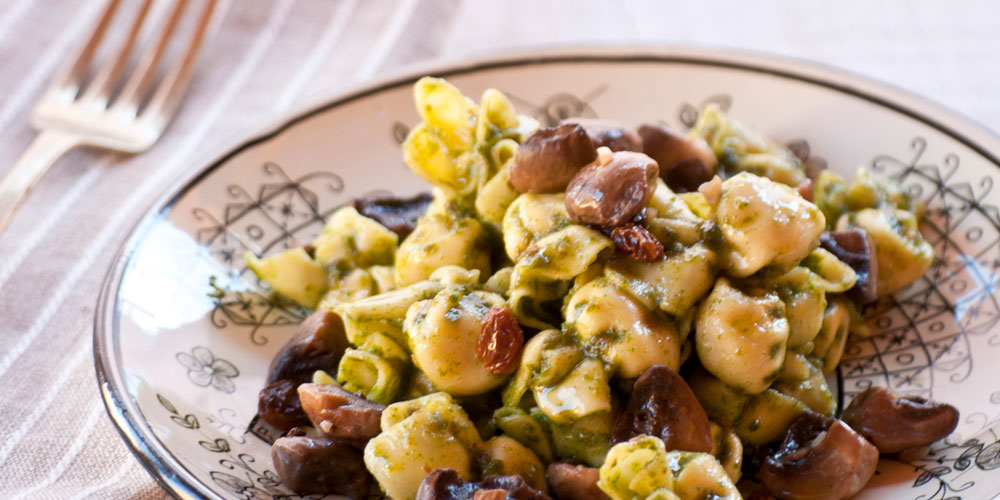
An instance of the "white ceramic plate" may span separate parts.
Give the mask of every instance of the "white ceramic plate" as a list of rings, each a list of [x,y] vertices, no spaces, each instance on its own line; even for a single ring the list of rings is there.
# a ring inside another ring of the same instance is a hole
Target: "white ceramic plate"
[[[859,497],[928,500],[992,498],[1000,489],[1000,362],[1000,305],[997,288],[1000,265],[1000,194],[992,181],[1000,170],[1000,139],[948,111],[886,86],[816,65],[750,54],[660,47],[581,49],[522,54],[425,69],[362,87],[290,117],[229,150],[176,187],[154,205],[124,245],[104,287],[95,323],[95,354],[99,382],[110,415],[137,456],[162,485],[179,497],[250,499],[295,497],[273,473],[268,444],[246,430],[255,413],[257,395],[271,357],[292,333],[305,311],[274,308],[260,295],[240,256],[246,251],[270,253],[312,238],[333,209],[359,195],[381,190],[403,195],[429,189],[400,160],[399,142],[416,119],[409,85],[422,73],[444,76],[474,98],[489,86],[501,89],[523,111],[547,124],[574,115],[609,117],[629,123],[660,119],[681,130],[692,124],[700,105],[711,100],[780,141],[796,142],[848,177],[859,164],[900,179],[910,194],[928,203],[928,217],[922,231],[937,251],[937,260],[924,279],[867,312],[880,337],[850,344],[838,375],[842,400],[872,385],[890,386],[896,392],[947,401],[961,409],[958,430],[928,453],[905,464],[883,460],[878,473]],[[213,293],[213,286],[231,290],[224,298]]]

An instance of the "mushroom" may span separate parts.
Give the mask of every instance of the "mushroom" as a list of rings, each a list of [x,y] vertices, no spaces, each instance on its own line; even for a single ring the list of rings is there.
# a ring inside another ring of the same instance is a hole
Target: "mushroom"
[[[592,140],[595,147],[607,147],[613,151],[626,151],[643,152],[643,141],[639,134],[627,125],[611,120],[592,118],[573,117],[562,120],[559,124],[576,124],[583,127]]]
[[[302,407],[312,424],[328,436],[360,443],[364,443],[380,433],[380,419],[385,406],[367,400],[336,385],[324,385],[306,382],[297,388]]]
[[[959,412],[953,406],[916,397],[896,396],[882,387],[872,387],[856,396],[843,413],[842,420],[875,445],[881,453],[888,454],[899,452],[911,448],[928,445],[950,434],[958,424]]]
[[[291,489],[302,494],[311,494],[316,493],[341,495],[358,500],[367,498],[373,479],[366,469],[360,451],[348,444],[338,440],[303,436],[278,438],[272,448],[272,460],[276,471],[282,482]]]
[[[342,356],[349,345],[342,320],[338,314],[327,310],[318,310],[305,319],[299,326],[296,335],[281,348],[270,364],[266,383],[271,384],[277,381],[287,379],[302,382],[310,381],[314,371],[325,370],[335,371]]]
[[[599,478],[599,469],[594,468],[583,465],[575,465],[564,462],[553,462],[546,468],[546,478],[556,500],[611,500],[597,485]]]
[[[614,443],[623,442],[643,434],[650,435],[661,439],[667,450],[673,450],[710,453],[713,447],[713,443],[710,424],[706,413],[693,392],[681,376],[675,370],[663,365],[653,365],[645,370],[638,378],[633,386],[632,393],[624,410],[617,420],[611,436]]]
[[[570,182],[566,190],[565,201],[567,212],[571,219],[577,222],[608,229],[623,225],[644,210],[656,187],[655,181],[659,168],[657,162],[642,153],[628,152],[614,152],[607,163],[596,161],[583,168]]]
[[[303,410],[296,390],[299,383],[298,381],[285,379],[273,383],[265,387],[260,391],[258,401],[258,416],[272,426],[284,432],[299,426],[309,425],[309,419]]]
[[[661,124],[645,123],[638,127],[638,134],[642,137],[643,152],[658,162],[660,169],[660,175],[671,189],[679,193],[696,191],[701,184],[710,180],[715,174],[718,161],[713,151],[701,137],[686,137]]]
[[[416,226],[417,219],[425,213],[432,199],[432,195],[428,193],[422,193],[410,198],[368,196],[355,199],[351,205],[362,215],[375,220],[398,235],[401,240],[409,235]]]
[[[451,469],[437,469],[425,477],[416,493],[416,500],[552,500],[547,495],[531,488],[519,475],[490,475],[478,483],[464,481],[456,471]]]
[[[557,193],[562,191],[581,168],[594,161],[597,156],[596,148],[587,132],[578,124],[567,123],[558,126],[538,129],[525,139],[515,154],[514,161],[509,171],[510,185],[520,193]]]
[[[793,421],[779,450],[764,461],[758,474],[758,478],[771,494],[782,500],[836,500],[849,497],[861,490],[874,473],[878,458],[878,450],[863,437],[839,420],[807,411]]]
[[[820,234],[820,245],[854,270],[857,276],[856,285],[847,293],[851,298],[863,304],[874,302],[877,298],[878,268],[875,252],[874,242],[865,230],[857,228],[826,232]]]

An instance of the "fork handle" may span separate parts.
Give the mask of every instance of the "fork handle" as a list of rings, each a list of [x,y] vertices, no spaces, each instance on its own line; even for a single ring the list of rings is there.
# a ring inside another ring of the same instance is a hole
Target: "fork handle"
[[[32,141],[0,183],[0,237],[12,219],[15,212],[35,184],[61,156],[71,149],[81,144],[79,136],[71,133],[51,129],[40,132]]]

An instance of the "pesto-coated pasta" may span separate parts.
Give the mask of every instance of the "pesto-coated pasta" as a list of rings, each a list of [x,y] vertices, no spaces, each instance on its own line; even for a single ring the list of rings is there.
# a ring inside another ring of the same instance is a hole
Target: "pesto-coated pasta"
[[[396,253],[395,264],[396,275],[395,281],[398,286],[406,286],[426,279],[437,269],[444,266],[457,266],[480,271],[483,276],[488,276],[490,272],[489,236],[483,224],[473,217],[448,210],[444,202],[437,206],[433,205],[429,210],[434,210],[421,218],[413,232],[401,243]]]
[[[516,261],[528,247],[542,237],[568,226],[570,222],[565,206],[563,194],[536,194],[526,193],[517,197],[508,208],[503,219],[503,236],[506,253],[511,260]]]
[[[398,236],[374,220],[363,216],[350,206],[338,209],[330,218],[323,231],[313,242],[315,260],[322,265],[340,268],[365,268],[375,265],[389,265],[393,263],[395,251],[398,243]]]
[[[775,293],[766,291],[747,293],[735,288],[724,278],[720,278],[711,292],[699,308],[696,322],[695,343],[699,359],[707,370],[727,384],[753,394],[761,393],[778,377],[785,354],[789,332],[784,305]]]
[[[382,414],[381,423],[382,433],[369,441],[364,450],[364,460],[367,467],[385,491],[394,499],[414,499],[420,483],[428,471],[440,468],[451,468],[465,479],[471,479],[475,449],[481,445],[481,440],[474,426],[462,408],[448,394],[439,392],[410,401],[390,405]]]
[[[719,227],[725,250],[720,255],[720,261],[725,272],[734,277],[748,277],[767,266],[787,271],[794,267],[818,245],[818,238],[826,224],[824,214],[814,205],[805,200],[791,188],[765,178],[746,173],[742,173],[723,181],[721,198],[715,213],[715,220]]]
[[[509,295],[509,303],[514,314],[521,323],[538,328],[555,326],[549,322],[554,311],[546,311],[543,304],[548,301],[561,300],[569,290],[570,280],[583,273],[598,259],[611,252],[613,245],[610,239],[599,232],[579,225],[570,225],[538,240],[521,255],[514,267]]]
[[[717,104],[706,105],[691,133],[703,137],[713,150],[723,166],[732,173],[746,172],[771,179],[789,186],[797,186],[805,180],[805,173],[800,161],[787,149],[742,123],[726,116]]]
[[[503,297],[492,293],[474,290],[468,285],[452,285],[441,290],[434,298],[414,303],[407,311],[404,327],[414,363],[438,389],[459,396],[481,394],[497,387],[504,382],[505,377],[491,374],[477,357],[476,348],[483,319],[491,308],[505,303]]]
[[[537,120],[520,114],[504,93],[488,88],[476,103],[443,79],[424,77],[413,86],[419,119],[401,146],[405,163],[432,186],[432,193],[407,200],[362,199],[337,209],[312,243],[266,256],[245,255],[248,266],[282,304],[322,309],[303,324],[291,347],[283,348],[278,363],[305,361],[314,383],[354,393],[351,403],[334,409],[342,432],[362,428],[352,445],[365,445],[362,460],[382,491],[395,500],[411,499],[456,477],[437,470],[452,469],[465,484],[446,486],[458,492],[518,480],[494,476],[521,476],[519,494],[573,498],[557,476],[573,469],[614,500],[735,500],[741,497],[734,484],[746,476],[767,482],[742,459],[787,459],[775,447],[807,424],[840,413],[826,377],[837,369],[850,337],[871,337],[861,307],[918,281],[936,257],[918,229],[924,209],[896,182],[859,167],[851,183],[829,170],[807,176],[801,160],[787,148],[708,104],[687,136],[649,122],[635,130],[612,121],[571,118],[540,131]],[[679,377],[671,390],[645,383],[656,374]],[[699,433],[683,445],[670,432]],[[312,357],[337,363],[312,369]],[[304,428],[302,439],[313,439],[321,430]],[[799,498],[771,488],[774,498]],[[273,384],[285,391],[296,379]],[[802,441],[794,455],[815,443]]]
[[[703,244],[699,243],[682,249],[658,261],[648,263],[627,259],[617,259],[608,264],[604,270],[605,275],[619,287],[627,291],[649,309],[657,308],[673,316],[681,316],[692,308],[713,286],[716,273],[716,253]]]
[[[878,280],[876,289],[879,296],[886,296],[908,285],[922,276],[930,267],[933,262],[935,253],[930,244],[925,241],[918,230],[916,217],[910,212],[903,210],[883,210],[866,208],[854,214],[849,220],[851,226],[858,227],[868,232],[875,244],[875,253],[879,268]]]
[[[602,356],[604,360],[613,366],[615,374],[627,379],[636,378],[649,367],[657,364],[664,365],[676,370],[680,368],[680,338],[673,323],[652,313],[604,278],[589,282],[574,293],[568,302],[565,315],[567,328],[575,332],[581,343]]]

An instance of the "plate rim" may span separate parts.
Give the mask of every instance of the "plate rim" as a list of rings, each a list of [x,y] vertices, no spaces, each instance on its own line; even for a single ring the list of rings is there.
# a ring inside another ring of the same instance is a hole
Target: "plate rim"
[[[739,49],[660,44],[604,44],[551,46],[497,51],[486,54],[410,65],[380,78],[349,87],[311,101],[286,113],[265,117],[248,133],[241,132],[218,148],[210,148],[211,156],[198,157],[179,179],[168,186],[146,210],[121,243],[105,276],[96,305],[93,332],[93,352],[96,376],[104,406],[116,429],[132,453],[149,473],[167,492],[180,499],[222,498],[194,476],[152,432],[125,383],[118,335],[118,292],[133,255],[153,225],[165,218],[176,202],[202,179],[234,156],[251,147],[271,139],[302,121],[352,101],[405,85],[424,75],[451,76],[487,70],[536,65],[580,62],[635,63],[676,63],[735,69],[778,76],[828,88],[869,101],[931,126],[968,147],[1000,168],[1000,135],[975,120],[906,89],[846,70],[814,61]]]

